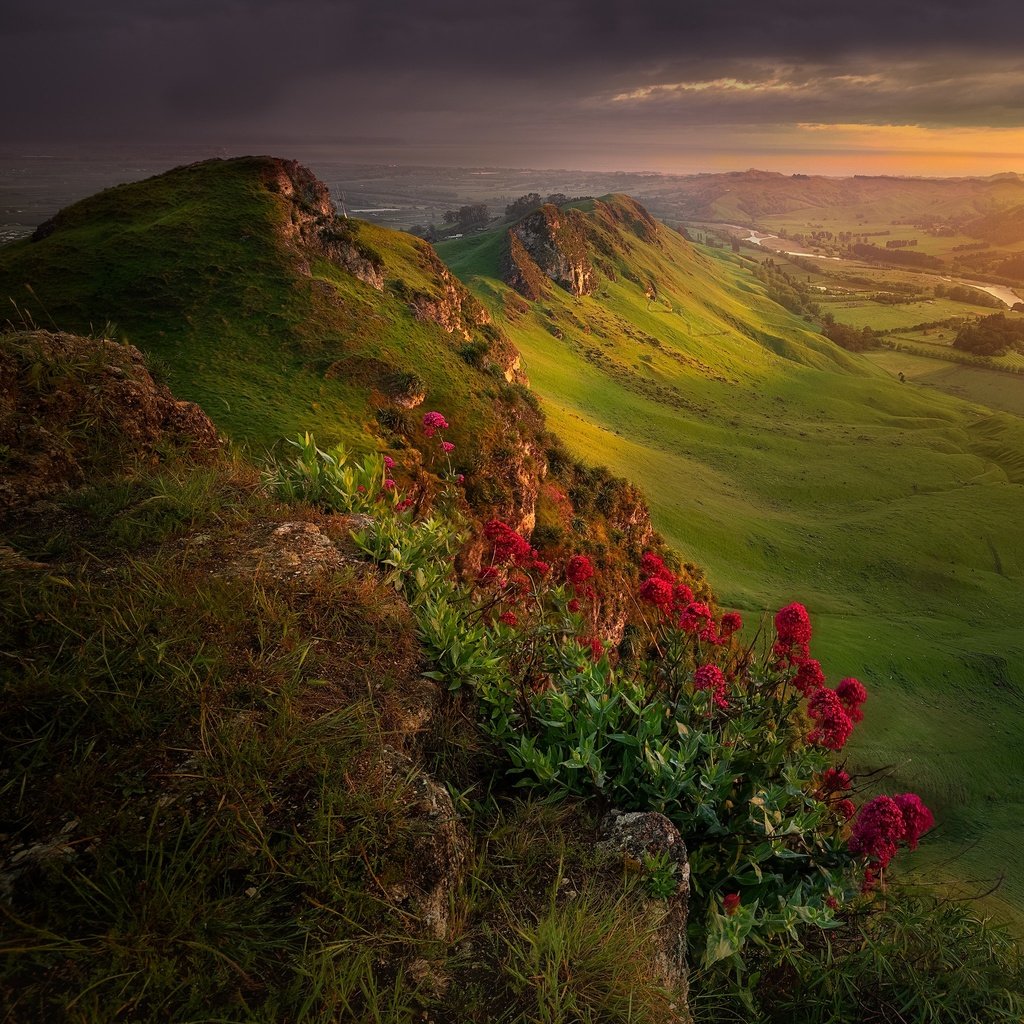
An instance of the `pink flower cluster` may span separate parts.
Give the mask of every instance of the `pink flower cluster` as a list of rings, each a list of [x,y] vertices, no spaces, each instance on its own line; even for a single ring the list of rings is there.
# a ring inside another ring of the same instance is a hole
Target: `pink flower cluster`
[[[911,850],[916,849],[920,837],[934,825],[934,817],[916,794],[906,793],[892,797],[879,795],[861,807],[854,823],[848,845],[851,852],[867,857],[869,863],[864,886],[870,889],[876,877],[876,872],[886,868],[898,851],[900,842],[905,842]]]
[[[494,565],[513,566],[543,576],[549,571],[550,565],[541,559],[536,549],[532,548],[529,542],[504,522],[493,518],[485,525],[484,533],[492,546],[492,570]]]
[[[583,585],[596,574],[592,563],[588,556],[579,554],[571,557],[566,566],[566,580],[575,587]]]
[[[808,742],[829,749],[837,751],[841,750],[849,738],[853,730],[853,724],[835,691],[823,686],[811,692],[807,702],[808,713],[815,725],[808,735]]]
[[[851,677],[843,679],[835,690],[829,689],[820,662],[810,657],[809,646],[812,634],[810,618],[806,609],[802,604],[794,602],[781,609],[775,616],[777,638],[773,648],[776,669],[792,672],[790,682],[807,700],[808,713],[815,725],[807,737],[809,742],[833,750],[841,750],[851,735],[855,724],[864,718],[860,707],[867,699],[867,693],[861,681]]]
[[[428,438],[434,437],[438,430],[448,429],[449,425],[444,416],[440,413],[435,411],[425,413],[422,420],[424,435]]]
[[[573,595],[566,605],[568,612],[575,613],[581,611],[583,600],[597,601],[597,592],[590,582],[595,577],[596,571],[592,562],[587,555],[578,554],[572,556],[566,564],[565,571],[566,582],[572,587]]]
[[[863,720],[863,713],[860,709],[862,704],[867,701],[867,691],[861,682],[855,678],[849,677],[841,680],[836,688],[836,692],[852,722],[856,723]]]
[[[737,612],[726,613],[717,624],[711,609],[706,603],[695,601],[691,588],[677,579],[661,558],[652,552],[646,552],[641,559],[641,583],[638,594],[642,601],[657,608],[663,620],[671,622],[678,628],[697,637],[704,642],[714,645],[724,645],[742,626],[742,620]]]
[[[807,657],[809,644],[811,637],[811,628],[810,619],[806,608],[802,604],[794,602],[777,612],[775,619],[775,623],[779,644],[791,651],[795,650],[798,654],[802,652],[802,657]]]
[[[723,709],[728,708],[727,692],[728,683],[721,669],[713,664],[706,664],[701,666],[696,670],[694,678],[694,687],[696,691],[710,690],[712,695],[715,705]]]

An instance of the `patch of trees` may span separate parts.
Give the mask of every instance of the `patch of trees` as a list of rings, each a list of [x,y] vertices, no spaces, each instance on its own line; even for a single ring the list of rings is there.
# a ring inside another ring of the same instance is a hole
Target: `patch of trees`
[[[886,241],[885,245],[887,249],[896,249],[910,247],[915,247],[918,245],[918,241],[915,237],[914,239],[891,239]]]
[[[489,209],[485,203],[463,205],[456,210],[447,210],[442,218],[445,225],[453,225],[464,231],[481,227],[487,224],[490,219]]]
[[[937,284],[933,292],[937,298],[947,298],[954,301],[996,308],[1000,308],[1002,304],[1001,300],[985,292],[966,286]]]
[[[942,261],[936,257],[922,253],[908,252],[897,249],[885,249],[869,244],[859,243],[852,247],[854,254],[864,259],[894,264],[937,269],[943,266]]]
[[[857,328],[835,322],[830,315],[826,315],[821,330],[824,335],[836,344],[849,351],[860,352],[874,348],[878,346],[878,339],[875,331],[869,327]]]
[[[755,269],[755,276],[765,285],[768,297],[793,313],[817,316],[820,312],[820,307],[813,301],[812,294],[806,283],[782,270],[772,259],[766,259]]]
[[[978,355],[991,356],[1001,356],[1012,350],[1017,351],[1024,351],[1024,320],[1008,319],[1002,312],[962,325],[953,343],[954,348]]]

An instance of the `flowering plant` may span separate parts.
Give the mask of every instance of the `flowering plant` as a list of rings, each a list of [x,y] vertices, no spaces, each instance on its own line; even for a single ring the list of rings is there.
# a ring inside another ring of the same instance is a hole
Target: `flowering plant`
[[[595,797],[626,810],[657,810],[672,819],[686,839],[692,871],[694,924],[706,965],[739,956],[746,942],[796,935],[800,926],[834,927],[843,904],[877,884],[902,843],[913,849],[934,818],[914,794],[875,798],[856,813],[848,771],[831,763],[860,721],[868,692],[857,679],[845,678],[832,690],[810,649],[813,628],[805,606],[793,602],[775,614],[773,642],[740,644],[742,621],[737,612],[717,613],[653,551],[643,556],[636,598],[639,637],[633,657],[621,658],[596,630],[599,570],[588,555],[576,554],[553,566],[512,526],[495,518],[484,526],[485,560],[474,581],[460,580],[451,567],[466,534],[453,510],[417,522],[399,512],[398,494],[378,479],[376,488],[393,502],[378,500],[371,522],[354,537],[409,600],[431,667],[425,674],[454,689],[471,688],[485,730],[505,752],[516,784],[556,796]],[[359,473],[347,475],[337,457],[317,451],[310,440],[293,470],[297,484],[316,479],[315,498],[345,509],[357,503]],[[443,416],[428,413],[423,424],[429,438],[448,426]],[[318,470],[309,467],[310,451],[324,463]]]

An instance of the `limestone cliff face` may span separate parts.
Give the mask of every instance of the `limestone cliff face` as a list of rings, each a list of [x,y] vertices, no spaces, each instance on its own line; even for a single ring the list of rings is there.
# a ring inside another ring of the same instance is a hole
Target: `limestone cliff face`
[[[326,185],[299,162],[274,159],[268,161],[265,174],[267,188],[289,200],[288,218],[283,229],[285,237],[301,250],[317,252],[349,271],[355,277],[379,291],[384,289],[383,263],[378,255],[358,241],[358,223],[338,217]],[[308,263],[303,268],[308,272]]]
[[[514,225],[508,232],[508,247],[505,260],[505,281],[528,298],[537,299],[542,294],[546,279],[559,285],[577,297],[592,294],[597,288],[597,275],[589,259],[585,215],[574,209],[565,210],[546,204]]]

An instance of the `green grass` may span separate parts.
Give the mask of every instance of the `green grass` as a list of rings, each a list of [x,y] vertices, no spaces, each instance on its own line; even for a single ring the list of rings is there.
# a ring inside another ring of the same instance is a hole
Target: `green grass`
[[[1019,376],[981,367],[952,363],[942,357],[941,351],[935,357],[888,349],[877,349],[864,354],[866,358],[895,377],[901,372],[914,385],[947,393],[971,402],[1024,417],[1024,383]],[[920,346],[927,339],[908,337],[914,344]]]
[[[924,388],[903,386],[869,360],[851,356],[818,338],[807,324],[769,302],[736,258],[719,250],[699,251],[666,230],[661,250],[631,238],[616,249],[617,281],[603,280],[598,296],[577,300],[557,289],[506,327],[520,349],[551,426],[577,454],[598,458],[639,485],[648,498],[656,525],[683,555],[703,564],[723,602],[744,609],[749,620],[792,599],[804,601],[814,614],[817,652],[831,676],[860,675],[872,695],[851,751],[858,768],[895,767],[886,786],[919,790],[936,811],[943,827],[916,860],[925,869],[985,880],[1007,871],[1003,895],[1015,911],[1024,903],[1024,865],[1018,847],[1022,773],[1017,751],[1024,733],[1024,646],[1017,625],[1024,611],[1021,576],[1024,422]],[[498,274],[498,237],[444,244],[441,255],[499,316],[505,291]],[[626,273],[658,283],[661,303],[649,303]]]
[[[316,255],[296,250],[284,236],[292,205],[267,188],[264,177],[274,167],[263,157],[191,165],[145,181],[110,189],[61,212],[56,231],[39,241],[24,240],[0,251],[0,297],[12,321],[90,334],[116,322],[121,336],[144,350],[178,396],[199,403],[226,434],[261,451],[302,429],[311,429],[324,444],[342,440],[363,449],[378,447],[380,392],[394,375],[415,374],[424,382],[429,404],[450,411],[458,409],[454,440],[474,449],[485,438],[499,408],[519,405],[501,378],[470,371],[458,351],[465,340],[413,315],[407,298],[418,292],[437,295],[441,286],[427,246],[411,236],[352,221],[360,242],[377,252],[384,264],[388,282],[382,293]]]

